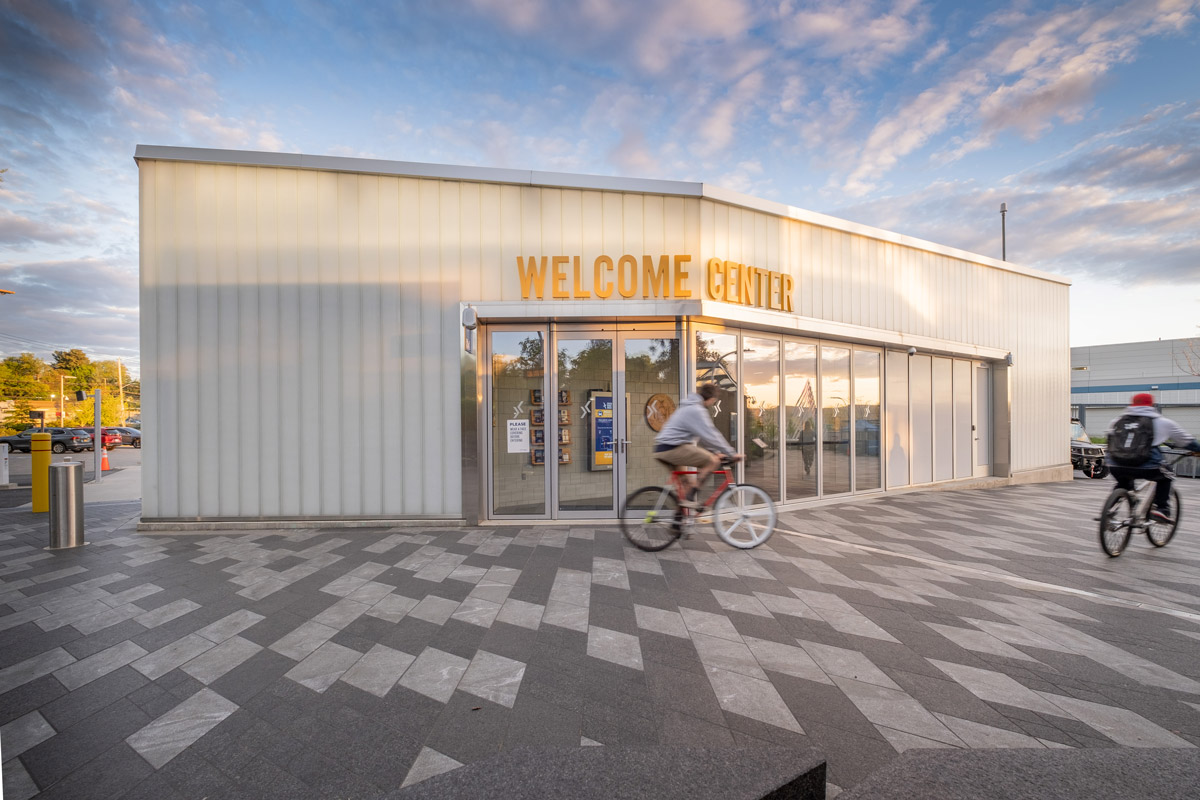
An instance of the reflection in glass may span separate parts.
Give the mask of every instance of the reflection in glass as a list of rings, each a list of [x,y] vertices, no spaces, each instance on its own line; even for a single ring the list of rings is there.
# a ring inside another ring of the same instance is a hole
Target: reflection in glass
[[[737,448],[738,376],[738,338],[736,334],[717,333],[696,331],[696,384],[713,383],[717,385],[719,402],[715,408],[714,423],[719,431]]]
[[[696,331],[696,384],[713,383],[718,387],[717,402],[710,413],[714,412],[713,421],[716,428],[732,445],[735,450],[739,450],[738,395],[739,388],[738,371],[738,336],[734,334]]]
[[[533,414],[544,407],[530,407],[533,390],[544,391],[545,368],[544,337],[541,331],[496,331],[491,334],[492,420],[492,471],[493,513],[497,515],[542,515],[546,513],[545,494],[545,466],[539,462],[539,451],[544,457],[545,447],[532,444]],[[524,443],[509,441],[509,420],[526,420],[529,432]]]
[[[625,393],[628,399],[628,455],[625,462],[628,473],[625,484],[631,490],[646,485],[664,483],[667,472],[653,457],[654,441],[657,431],[653,425],[660,427],[680,400],[679,395],[681,361],[679,339],[666,339],[627,339],[625,343]]]
[[[855,350],[854,355],[854,375],[855,491],[861,491],[881,488],[881,429],[880,354],[876,352]]]
[[[851,408],[849,403],[850,395],[850,349],[822,345],[820,349],[821,359],[821,432],[823,467],[823,495],[850,492],[850,454]]]
[[[785,376],[786,474],[787,478],[786,499],[792,500],[817,496],[818,463],[816,458],[817,442],[817,346],[813,344],[788,341],[785,346]]]
[[[560,511],[610,511],[613,507],[614,460],[617,456],[612,436],[605,437],[606,457],[595,461],[590,456],[594,445],[591,414],[582,410],[593,392],[603,392],[611,396],[613,347],[612,339],[571,340],[559,339],[557,357],[558,385],[551,395],[557,404],[555,419],[566,420],[559,424],[555,450],[558,473],[558,506]]]
[[[745,481],[763,488],[773,500],[781,500],[781,462],[779,449],[780,429],[779,417],[780,395],[779,377],[780,365],[780,346],[777,341],[745,337],[743,345],[743,377],[746,421],[745,446]]]

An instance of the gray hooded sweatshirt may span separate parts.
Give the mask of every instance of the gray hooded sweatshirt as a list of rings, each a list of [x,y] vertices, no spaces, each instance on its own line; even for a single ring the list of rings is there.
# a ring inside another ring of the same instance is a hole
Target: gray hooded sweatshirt
[[[698,393],[692,393],[682,402],[668,420],[656,437],[655,441],[657,445],[676,446],[684,444],[698,444],[708,450],[732,456],[735,452],[715,426],[709,409],[704,406],[704,401]]]
[[[1153,418],[1153,449],[1148,462],[1141,467],[1155,467],[1163,462],[1163,453],[1157,446],[1167,443],[1195,452],[1200,452],[1200,444],[1185,430],[1174,421],[1163,416],[1153,406],[1131,406],[1124,409],[1121,415],[1144,416]],[[1117,417],[1109,424],[1108,433],[1112,432],[1121,417]],[[1106,458],[1109,466],[1113,466],[1113,462]]]

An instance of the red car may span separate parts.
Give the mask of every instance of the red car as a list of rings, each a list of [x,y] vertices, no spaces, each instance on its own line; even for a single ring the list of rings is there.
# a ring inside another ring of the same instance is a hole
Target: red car
[[[120,432],[110,428],[101,428],[101,444],[105,449],[111,451],[122,443]],[[89,447],[88,450],[93,451],[95,447]]]

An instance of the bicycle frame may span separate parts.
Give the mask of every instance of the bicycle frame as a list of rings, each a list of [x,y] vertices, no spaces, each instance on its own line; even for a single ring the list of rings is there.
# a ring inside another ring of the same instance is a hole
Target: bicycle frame
[[[1139,479],[1140,483],[1136,482],[1132,493],[1139,499],[1133,510],[1133,515],[1131,521],[1133,527],[1144,528],[1148,524],[1150,511],[1158,482],[1153,480]],[[1173,467],[1181,460],[1191,455],[1190,451],[1185,451],[1172,460],[1161,465],[1160,469],[1174,480],[1176,476]],[[1168,455],[1173,451],[1167,451]]]
[[[732,470],[723,467],[717,469],[710,473],[710,478],[719,475],[725,476],[723,480],[704,502],[702,506],[710,506],[713,502],[726,488],[734,483]],[[699,473],[695,470],[676,470],[671,473],[670,483],[678,498],[684,499],[686,495],[686,484],[683,476],[695,475]]]

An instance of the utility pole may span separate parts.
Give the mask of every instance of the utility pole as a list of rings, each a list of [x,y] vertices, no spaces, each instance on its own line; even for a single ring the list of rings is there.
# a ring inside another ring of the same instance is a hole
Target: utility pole
[[[120,400],[120,425],[124,426],[125,424],[126,414],[123,387],[122,366],[122,361],[120,357],[117,358],[118,366],[118,385]]]

